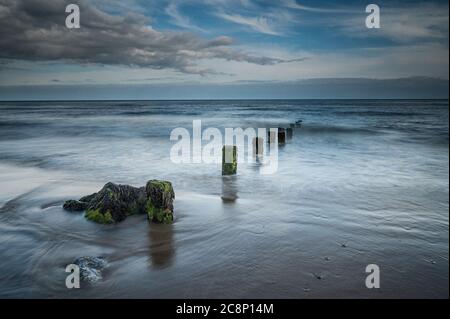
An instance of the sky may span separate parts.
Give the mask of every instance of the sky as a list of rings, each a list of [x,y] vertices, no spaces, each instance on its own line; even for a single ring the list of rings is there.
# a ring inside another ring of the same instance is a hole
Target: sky
[[[81,98],[103,99],[112,96],[125,99],[240,98],[309,98],[358,97],[365,91],[368,98],[423,97],[448,97],[449,62],[448,53],[449,1],[374,1],[282,0],[276,1],[254,0],[69,0],[0,0],[0,99]],[[367,15],[365,8],[369,3],[376,3],[381,8],[381,28],[367,29],[365,22]],[[80,6],[80,29],[69,29],[65,26],[66,6],[72,2]]]

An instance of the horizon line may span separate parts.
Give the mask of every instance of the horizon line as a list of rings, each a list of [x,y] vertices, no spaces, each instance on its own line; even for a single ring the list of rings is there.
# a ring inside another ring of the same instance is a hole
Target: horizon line
[[[296,101],[317,100],[321,101],[328,100],[341,100],[370,101],[374,101],[378,100],[385,101],[395,100],[397,101],[401,100],[408,101],[449,101],[449,97],[445,98],[270,98],[262,99],[256,98],[248,99],[244,98],[240,99],[233,98],[227,99],[220,98],[216,99],[53,99],[45,99],[15,100],[0,100],[0,103],[11,102],[80,102],[148,102],[171,101],[177,102],[182,101]]]

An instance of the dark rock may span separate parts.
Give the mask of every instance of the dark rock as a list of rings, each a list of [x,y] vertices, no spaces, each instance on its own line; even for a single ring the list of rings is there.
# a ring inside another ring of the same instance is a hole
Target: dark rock
[[[173,222],[173,201],[175,197],[174,191],[171,183],[167,181],[151,180],[147,182],[146,189],[147,198],[146,207],[146,212],[150,221],[161,223],[169,224]]]
[[[314,275],[316,279],[321,280],[324,278],[323,275],[314,273],[312,274]]]
[[[93,193],[93,194],[85,196],[79,199],[80,202],[84,202],[88,203],[92,201],[93,199],[97,194],[98,193]]]
[[[99,223],[106,224],[123,221],[127,216],[135,214],[144,213],[144,209],[146,201],[146,197],[145,187],[137,188],[127,185],[120,185],[112,183],[107,183],[98,193],[82,198],[85,200],[90,199],[86,212],[86,218]]]
[[[82,211],[86,209],[87,209],[88,204],[84,202],[73,200],[69,200],[65,202],[63,206],[64,209],[70,211]]]
[[[145,187],[138,188],[127,185],[120,185],[112,183],[107,183],[99,192],[83,197],[78,201],[70,200],[65,203],[63,207],[68,210],[76,211],[86,210],[85,217],[90,220],[103,224],[109,224],[122,221],[129,215],[146,213],[150,220],[161,223],[171,223],[173,220],[173,200],[175,196],[171,183],[166,181],[150,180]]]
[[[107,262],[104,258],[100,257],[93,257],[85,256],[77,258],[74,262],[80,269],[80,279],[85,282],[94,283],[102,279],[102,270],[108,266]]]

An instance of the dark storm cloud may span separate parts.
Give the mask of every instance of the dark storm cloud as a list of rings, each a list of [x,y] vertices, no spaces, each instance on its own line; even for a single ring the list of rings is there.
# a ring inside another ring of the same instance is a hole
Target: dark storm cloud
[[[69,29],[65,27],[66,5],[74,1],[58,0],[0,0],[0,59],[18,59],[36,61],[50,61],[61,60],[79,63],[94,63],[110,65],[127,65],[160,69],[171,68],[185,73],[202,74],[215,73],[211,70],[201,70],[195,65],[200,59],[213,58],[246,62],[263,65],[271,65],[290,61],[269,57],[253,56],[241,51],[231,49],[232,39],[224,36],[209,40],[202,39],[190,33],[180,32],[160,32],[153,29],[148,18],[132,12],[122,16],[111,15],[101,11],[84,0],[77,2],[81,12],[81,29]]]

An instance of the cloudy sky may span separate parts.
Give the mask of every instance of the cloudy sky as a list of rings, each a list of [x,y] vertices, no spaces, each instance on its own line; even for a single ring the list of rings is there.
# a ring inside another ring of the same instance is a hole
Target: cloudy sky
[[[339,79],[364,78],[378,81],[405,78],[419,79],[432,78],[449,80],[448,38],[449,13],[448,1],[375,1],[282,0],[276,1],[254,0],[70,0],[0,0],[0,98],[10,91],[26,94],[21,88],[45,87],[47,94],[54,88],[89,88],[92,93],[95,88],[108,86],[119,87],[127,92],[143,90],[147,87],[164,89],[168,98],[178,96],[172,92],[187,84],[191,90],[204,91],[204,87],[230,87],[237,92],[242,88],[261,85],[276,87],[283,83],[301,83],[328,79],[326,83],[336,86]],[[67,29],[65,25],[65,6],[70,3],[78,4],[81,11],[81,29]],[[373,2],[381,6],[381,29],[367,29],[365,6]]]

